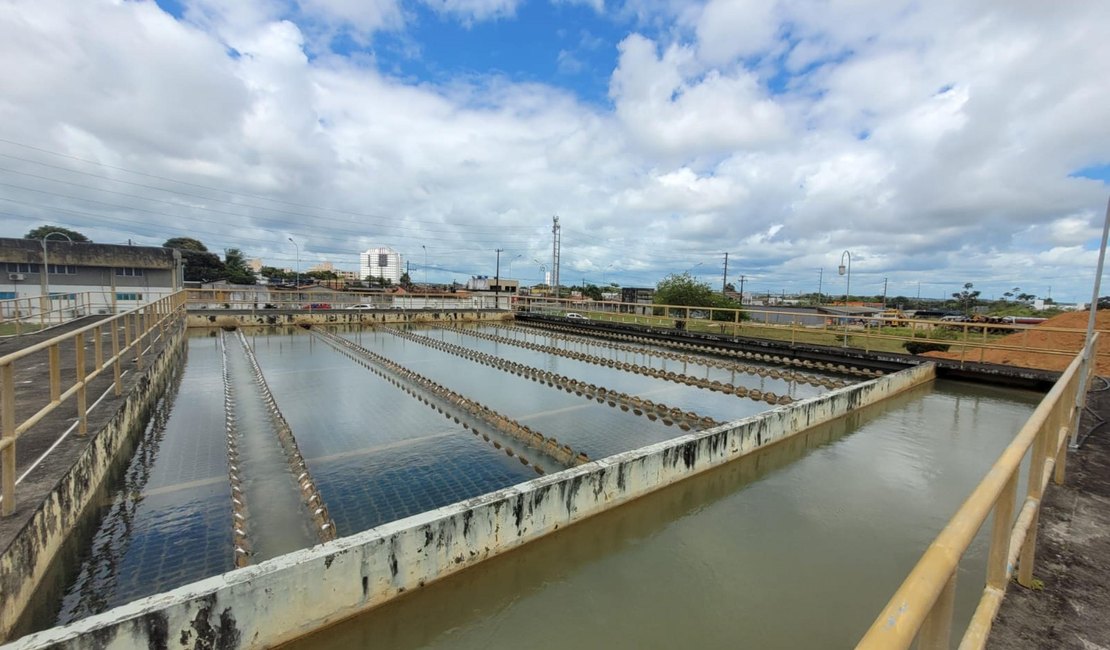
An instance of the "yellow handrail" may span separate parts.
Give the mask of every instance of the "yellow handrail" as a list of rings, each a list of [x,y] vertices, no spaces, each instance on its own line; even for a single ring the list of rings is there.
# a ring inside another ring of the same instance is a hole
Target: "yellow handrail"
[[[0,508],[0,515],[7,516],[13,514],[16,503],[16,442],[20,436],[72,397],[77,399],[78,436],[88,433],[86,389],[89,383],[110,367],[114,375],[114,388],[117,396],[122,394],[121,362],[125,356],[133,353],[135,363],[141,368],[144,342],[156,330],[163,331],[167,323],[183,316],[186,297],[183,290],[147,304],[0,357],[0,486],[3,498]],[[48,352],[49,402],[18,423],[15,414],[19,396],[15,382],[15,370],[18,363],[32,355],[44,351]],[[60,368],[60,346],[74,342],[76,357],[73,382],[63,389]],[[90,335],[93,346],[93,369],[88,368],[86,335]],[[111,357],[105,358],[102,337],[109,334],[112,346]],[[120,345],[120,330],[124,333],[124,344]]]
[[[1018,582],[1026,586],[1031,585],[1036,539],[1036,524],[1043,490],[1054,468],[1058,484],[1063,481],[1063,468],[1070,431],[1077,424],[1076,393],[1087,389],[1088,380],[1080,371],[1084,355],[1094,350],[1098,334],[1071,363],[994,465],[926,551],[860,642],[857,648],[876,649],[908,648],[919,635],[921,648],[948,648],[955,578],[959,562],[987,518],[994,512],[986,580],[980,603],[963,637],[960,648],[978,648],[983,646],[1015,565],[1019,567]],[[1032,453],[1026,484],[1026,495],[1019,518],[1011,524],[1016,490],[1023,460],[1031,449]]]

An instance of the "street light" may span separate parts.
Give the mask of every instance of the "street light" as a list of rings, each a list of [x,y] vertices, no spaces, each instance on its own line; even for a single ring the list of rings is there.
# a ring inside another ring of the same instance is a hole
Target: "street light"
[[[841,261],[838,270],[838,275],[846,275],[846,283],[845,304],[847,307],[848,300],[850,293],[851,253],[847,250],[843,251]],[[845,258],[847,258],[847,266],[845,266]]]
[[[851,253],[846,249],[842,254],[841,262],[838,268],[838,275],[846,275],[845,311],[845,316],[844,320],[845,326],[845,333],[843,339],[843,343],[842,347],[847,347],[848,339],[848,334],[847,330],[848,324],[848,302],[850,291]],[[845,258],[847,258],[847,266],[845,266]]]
[[[542,262],[535,258],[533,261],[539,265],[541,272],[541,283],[546,284],[547,282],[546,273],[547,269],[546,264]]]
[[[685,271],[684,270],[684,274],[689,275],[693,270],[702,265],[702,262],[699,262]]]
[[[52,235],[59,235],[64,237],[72,243],[72,238],[66,234],[61,232],[54,231],[46,234],[42,237],[43,261],[43,266],[41,278],[42,292],[42,298],[40,302],[41,319],[45,320],[46,314],[50,309],[49,284],[49,269],[47,241]]]
[[[424,292],[427,293],[428,291],[428,285],[427,272],[428,268],[427,253],[426,245],[422,244],[422,248],[424,253]]]
[[[290,237],[287,239],[295,246],[296,254],[296,284],[299,293],[300,290],[300,261],[299,248],[298,244]]]
[[[524,254],[519,254],[508,261],[508,269],[507,278],[512,280],[512,274],[511,270],[512,262],[522,257]]]

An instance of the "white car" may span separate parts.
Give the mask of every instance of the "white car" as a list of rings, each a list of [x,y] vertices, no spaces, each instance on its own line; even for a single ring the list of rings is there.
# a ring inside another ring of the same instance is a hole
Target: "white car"
[[[570,312],[565,314],[565,318],[572,320],[576,320],[587,321],[591,319],[579,313]]]
[[[373,310],[378,308],[370,304],[359,304],[351,306],[345,308],[348,310]]]

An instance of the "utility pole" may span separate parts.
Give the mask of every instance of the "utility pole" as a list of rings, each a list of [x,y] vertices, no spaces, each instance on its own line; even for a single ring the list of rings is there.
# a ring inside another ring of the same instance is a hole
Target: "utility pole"
[[[885,311],[887,304],[887,296],[888,278],[884,277],[883,305]]]
[[[722,279],[722,294],[724,294],[726,290],[727,280],[728,261],[728,257],[729,253],[725,251],[724,256],[724,271]]]
[[[504,249],[499,248],[495,249],[496,255],[495,285],[495,308],[499,308],[499,292],[500,288],[499,275],[499,264],[500,254]]]
[[[559,224],[559,218],[557,215],[553,217],[553,243],[552,264],[551,271],[552,275],[551,282],[554,296],[557,302],[559,298],[560,270],[561,228]]]
[[[820,305],[821,303],[822,294],[823,272],[823,268],[819,268],[819,285],[817,299],[817,304]]]
[[[745,275],[741,274],[740,277],[740,301],[742,305],[743,303]]]

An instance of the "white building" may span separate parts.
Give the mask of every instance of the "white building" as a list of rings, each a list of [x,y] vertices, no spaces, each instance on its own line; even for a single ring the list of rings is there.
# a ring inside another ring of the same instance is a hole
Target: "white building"
[[[368,276],[379,278],[384,277],[396,284],[400,283],[402,272],[402,259],[399,253],[387,247],[370,248],[360,255],[359,279],[363,280]]]

